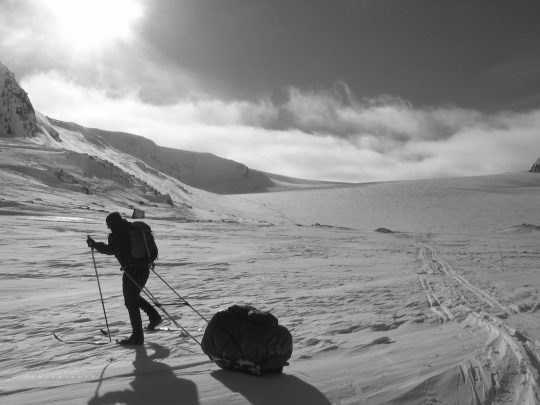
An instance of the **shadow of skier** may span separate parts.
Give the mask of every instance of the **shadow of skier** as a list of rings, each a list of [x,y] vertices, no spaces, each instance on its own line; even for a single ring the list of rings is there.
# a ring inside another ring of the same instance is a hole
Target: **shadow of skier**
[[[273,405],[278,404],[282,405],[295,404],[326,405],[331,405],[331,403],[322,392],[313,386],[292,375],[271,373],[256,376],[234,371],[219,370],[211,373],[212,377],[219,381],[232,391],[240,394],[245,397],[250,404],[255,405]]]
[[[133,363],[134,369],[133,373],[135,378],[130,384],[132,388],[120,391],[112,391],[99,396],[97,392],[95,396],[89,400],[88,405],[115,404],[142,405],[164,403],[180,403],[190,405],[199,405],[198,393],[196,384],[191,381],[177,377],[174,373],[172,368],[165,364],[154,360],[167,358],[171,350],[156,344],[151,344],[151,348],[156,352],[149,357],[145,346],[137,346],[132,348],[136,353],[135,359]]]

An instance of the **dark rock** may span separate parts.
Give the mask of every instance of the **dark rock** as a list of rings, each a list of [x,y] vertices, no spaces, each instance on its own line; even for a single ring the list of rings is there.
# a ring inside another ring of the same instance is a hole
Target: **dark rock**
[[[393,233],[395,232],[387,228],[378,228],[374,231],[382,233]]]
[[[27,94],[18,84],[13,73],[0,63],[0,137],[35,137],[40,131],[37,122],[35,111],[29,99]]]
[[[532,166],[530,170],[528,171],[538,173],[540,172],[540,157]]]

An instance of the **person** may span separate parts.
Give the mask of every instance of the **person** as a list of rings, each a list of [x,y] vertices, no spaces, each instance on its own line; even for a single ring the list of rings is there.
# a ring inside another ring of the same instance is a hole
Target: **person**
[[[130,223],[126,220],[117,212],[113,212],[106,217],[106,223],[111,232],[108,236],[108,243],[97,242],[88,235],[87,242],[88,246],[103,254],[114,255],[121,266],[123,272],[122,283],[124,300],[129,316],[132,329],[132,335],[128,338],[117,342],[122,345],[140,345],[144,344],[144,336],[140,308],[149,316],[149,323],[146,330],[153,330],[156,326],[162,322],[162,318],[154,307],[140,295],[142,289],[145,285],[148,279],[150,272],[150,264],[146,258],[140,259],[132,258],[129,231]]]

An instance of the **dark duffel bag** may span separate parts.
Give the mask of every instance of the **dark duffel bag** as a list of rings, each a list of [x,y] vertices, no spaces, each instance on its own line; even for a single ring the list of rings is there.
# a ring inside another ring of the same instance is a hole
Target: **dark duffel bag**
[[[288,361],[292,355],[293,345],[292,336],[286,327],[279,325],[276,317],[268,312],[260,311],[251,306],[241,305],[234,305],[223,311],[216,313],[210,321],[205,331],[201,345],[205,354],[220,367],[224,369],[244,371],[254,374],[259,374],[264,371],[282,372],[284,366],[289,365]]]

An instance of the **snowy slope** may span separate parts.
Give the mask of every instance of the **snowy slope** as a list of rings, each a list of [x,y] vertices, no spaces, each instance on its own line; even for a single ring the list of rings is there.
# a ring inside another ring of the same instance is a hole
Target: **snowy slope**
[[[153,168],[193,187],[220,194],[229,194],[248,193],[305,188],[325,188],[337,186],[344,183],[337,183],[290,178],[251,169],[241,163],[219,157],[209,153],[200,153],[163,147],[157,145],[152,141],[140,136],[121,132],[114,132],[84,127],[77,124],[46,118],[45,121],[51,125],[54,129],[61,133],[65,130],[83,135],[87,142],[104,147],[111,147],[140,159]]]
[[[273,185],[272,181],[263,173],[249,169],[245,165],[207,153],[199,153],[162,147],[143,137],[121,132],[113,132],[90,128],[86,128],[76,124],[49,119],[50,123],[61,133],[82,134],[86,141],[94,145],[104,147],[110,147],[131,155],[141,160],[151,167],[194,187],[212,192],[224,194],[255,192],[264,191]]]
[[[75,210],[78,214],[90,215],[94,212],[120,211],[124,216],[130,216],[134,208],[144,209],[150,217],[170,217],[185,221],[260,221],[260,215],[250,216],[250,211],[259,211],[259,204],[247,202],[242,198],[231,196],[222,196],[187,186],[177,180],[150,167],[139,159],[111,148],[101,147],[87,142],[80,134],[59,132],[63,142],[42,143],[43,135],[37,139],[15,138],[0,138],[0,187],[3,191],[0,197],[0,209],[23,209],[30,212],[53,211],[59,213]],[[278,215],[268,211],[268,220],[279,221]]]

